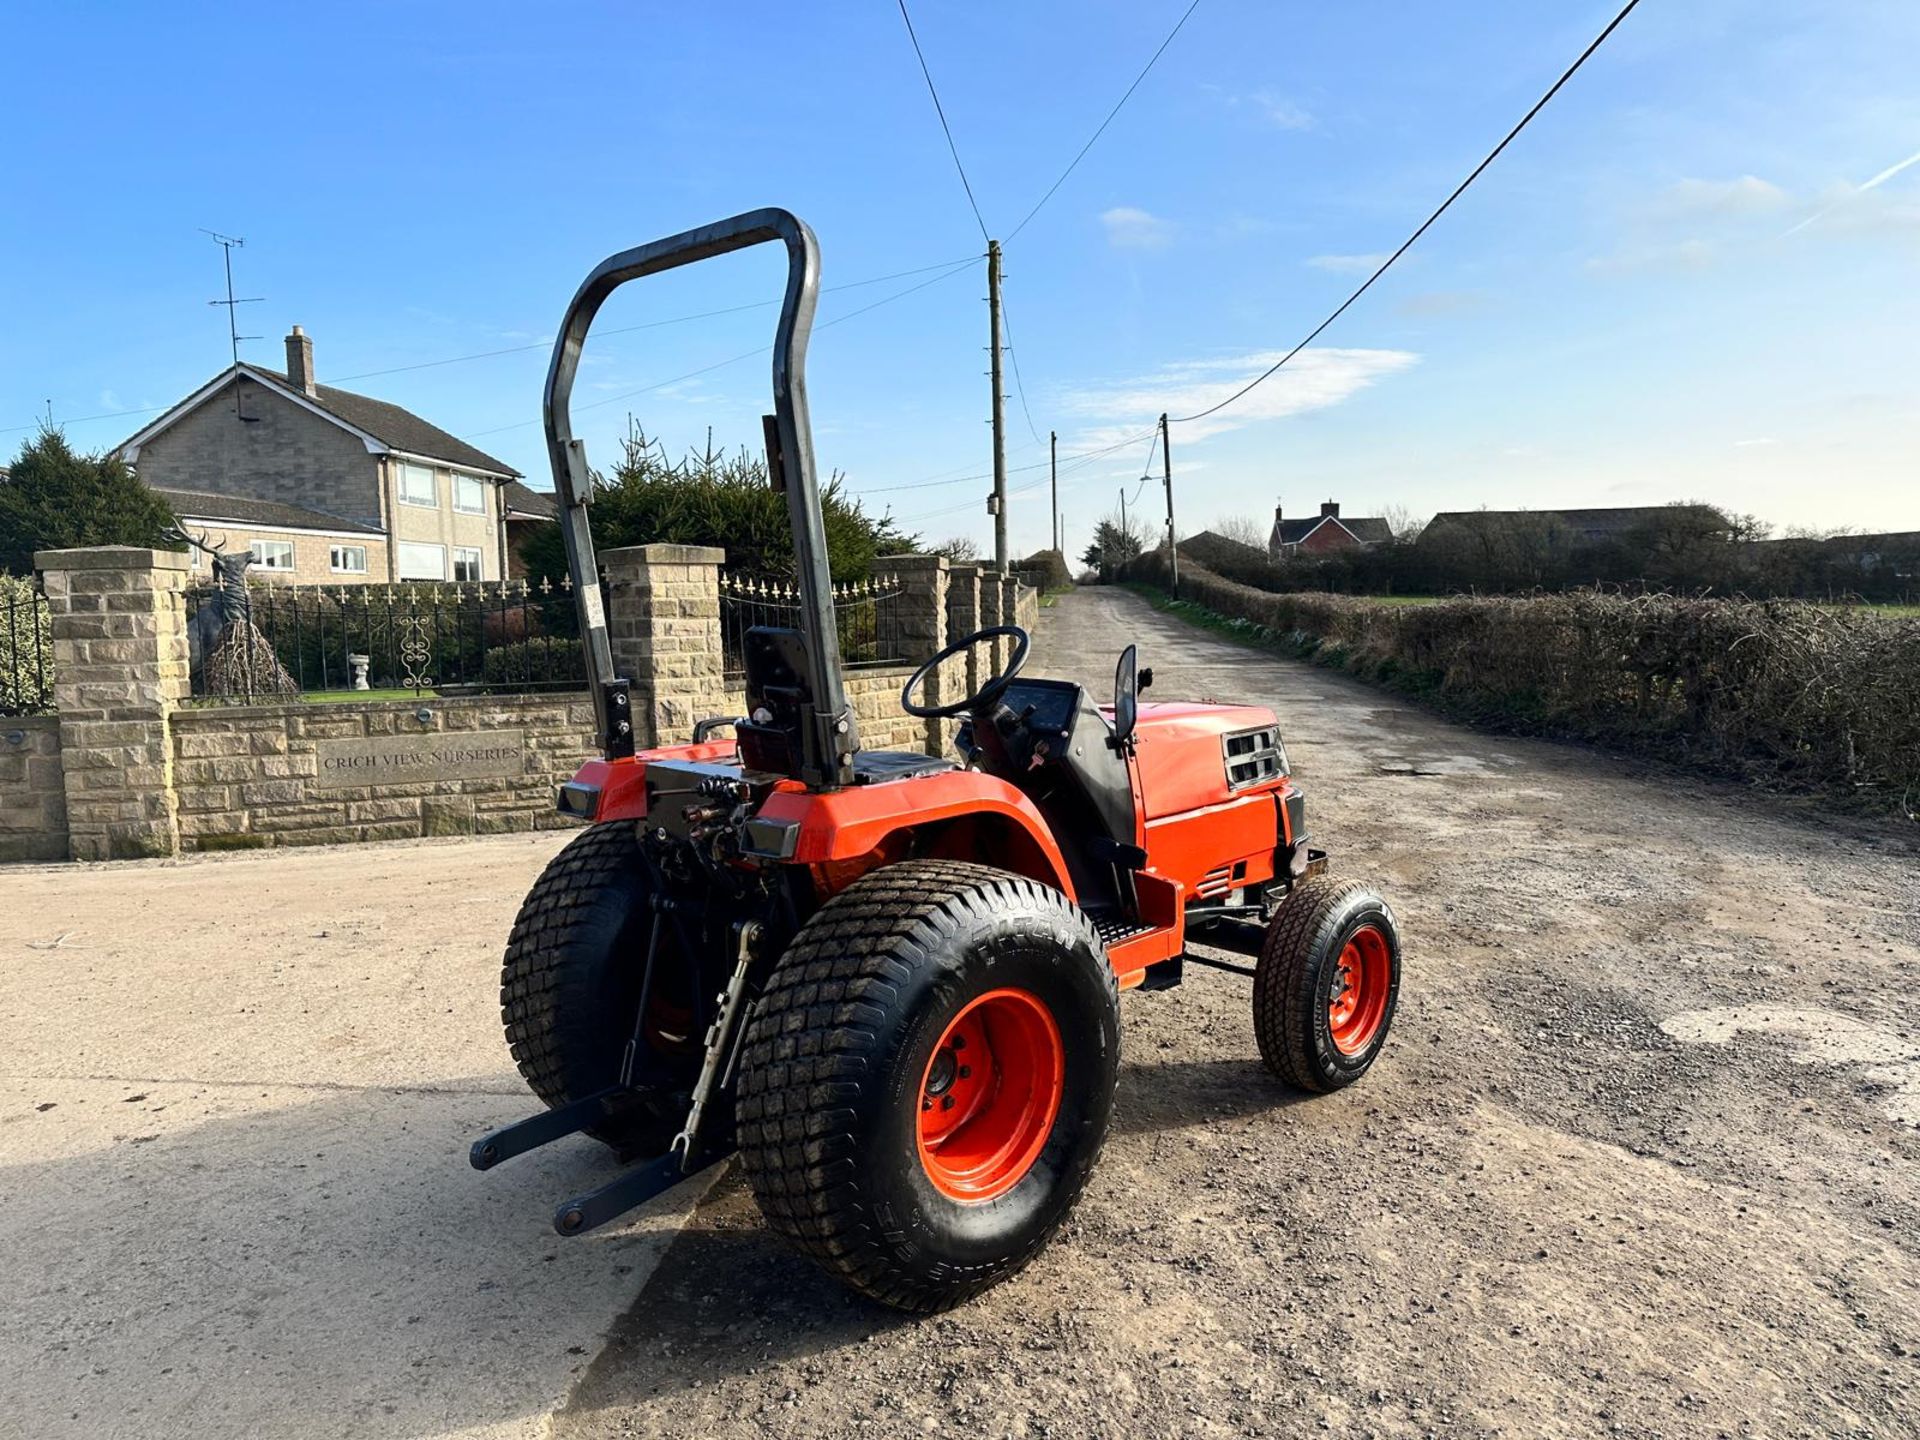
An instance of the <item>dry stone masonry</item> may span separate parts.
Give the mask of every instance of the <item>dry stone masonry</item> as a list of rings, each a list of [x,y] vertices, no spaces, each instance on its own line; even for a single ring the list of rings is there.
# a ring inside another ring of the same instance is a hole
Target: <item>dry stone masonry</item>
[[[184,588],[191,576],[186,554],[120,547],[43,552],[36,557],[48,603],[54,650],[54,715],[0,719],[0,861],[157,857],[189,851],[522,831],[572,824],[553,810],[553,788],[596,750],[591,704],[585,692],[502,695],[424,695],[415,700],[191,706]],[[684,741],[701,717],[740,714],[745,696],[725,676],[720,612],[720,548],[657,544],[606,551],[608,625],[616,670],[631,679],[642,745]],[[982,624],[1035,622],[1036,592],[990,570],[912,554],[878,562],[900,584],[899,639],[903,653],[923,657]],[[867,748],[945,751],[952,727],[907,716],[897,703],[911,664],[847,671],[847,689]],[[985,676],[957,661],[932,681],[930,699],[948,703]]]

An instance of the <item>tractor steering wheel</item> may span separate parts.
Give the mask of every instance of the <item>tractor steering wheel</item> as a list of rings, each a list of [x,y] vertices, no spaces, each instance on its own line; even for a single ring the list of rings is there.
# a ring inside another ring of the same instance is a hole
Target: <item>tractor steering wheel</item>
[[[980,629],[948,645],[917,669],[902,688],[901,709],[916,718],[949,718],[991,706],[1014,680],[1024,665],[1030,645],[1029,632],[1016,625],[1002,625]],[[964,653],[975,644],[1009,635],[1017,642],[1005,670],[990,676],[977,692],[950,704],[938,706],[916,704],[912,698],[915,691],[946,661]]]

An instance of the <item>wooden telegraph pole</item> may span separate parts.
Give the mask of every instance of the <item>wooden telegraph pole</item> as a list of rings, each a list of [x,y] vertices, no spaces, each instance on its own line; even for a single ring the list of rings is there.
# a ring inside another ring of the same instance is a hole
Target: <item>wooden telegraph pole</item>
[[[990,318],[990,369],[992,392],[991,420],[994,487],[990,510],[994,518],[996,568],[1004,575],[1009,565],[1006,504],[1006,480],[1001,327],[1001,250],[998,240],[988,240],[988,275]]]
[[[1171,477],[1169,426],[1167,414],[1163,412],[1159,421],[1162,441],[1163,461],[1163,477],[1166,499],[1166,520],[1169,551],[1170,590],[1177,599],[1179,584],[1177,545],[1177,533],[1175,525],[1173,491]]]
[[[1060,515],[1057,482],[1057,432],[1050,431],[1050,485],[1053,547],[1054,552],[1061,552]]]

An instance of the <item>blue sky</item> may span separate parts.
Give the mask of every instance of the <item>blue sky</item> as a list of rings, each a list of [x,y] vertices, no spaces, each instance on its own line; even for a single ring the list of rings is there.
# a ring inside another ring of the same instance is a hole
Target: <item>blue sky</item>
[[[892,3],[795,6],[540,5],[15,6],[6,17],[0,167],[10,220],[0,231],[0,427],[30,425],[49,398],[79,444],[104,447],[134,432],[142,417],[79,418],[171,402],[227,363],[218,250],[200,226],[247,237],[236,256],[248,358],[279,368],[291,323],[314,337],[318,377],[407,405],[547,483],[537,421],[545,348],[349,381],[348,376],[545,341],[579,278],[608,252],[762,203],[794,208],[819,231],[828,286],[964,259],[983,248]],[[1920,8],[1904,0],[1649,0],[1457,207],[1306,356],[1212,423],[1174,428],[1181,529],[1339,498],[1349,514],[1711,500],[1784,526],[1920,529],[1920,164],[1861,188],[1920,149]],[[1448,191],[1612,14],[1611,2],[1302,5],[1206,0],[1081,167],[1006,251],[1008,313],[1033,429],[1073,457],[1229,392],[1302,335]],[[991,535],[976,474],[989,468],[983,273],[968,266],[827,294],[821,321],[902,296],[818,333],[810,365],[818,451],[852,486],[930,538]],[[917,0],[914,17],[988,225],[1004,236],[1057,176],[1185,7],[1171,0],[1021,6]],[[756,442],[769,384],[761,357],[660,387],[767,342],[771,308],[617,334],[592,345],[578,398],[590,455],[608,458],[628,411],[671,444]],[[755,251],[623,290],[601,315],[606,328],[636,326],[775,296],[777,257]],[[1076,550],[1124,485],[1139,498],[1146,443],[1062,466],[1067,538]],[[1012,540],[1022,554],[1047,538],[1044,490],[1015,495]],[[1017,395],[1009,395],[1010,466],[1044,463]]]

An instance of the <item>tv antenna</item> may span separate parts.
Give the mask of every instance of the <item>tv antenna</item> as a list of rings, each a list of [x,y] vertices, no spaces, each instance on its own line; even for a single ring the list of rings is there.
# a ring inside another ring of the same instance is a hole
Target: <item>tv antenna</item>
[[[246,303],[258,303],[266,297],[248,297],[236,298],[234,294],[231,258],[233,249],[245,245],[244,237],[230,237],[202,227],[201,232],[207,234],[222,247],[226,286],[226,299],[213,299],[208,302],[210,306],[225,306],[228,312],[231,356],[233,367],[238,368],[238,344],[244,340],[253,340],[261,337],[239,335],[237,331],[237,306]],[[242,420],[247,420],[240,402],[240,387],[236,384],[236,412]]]

